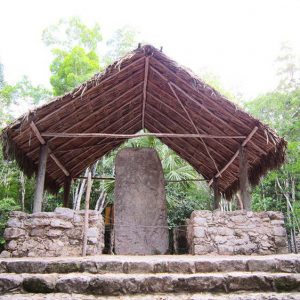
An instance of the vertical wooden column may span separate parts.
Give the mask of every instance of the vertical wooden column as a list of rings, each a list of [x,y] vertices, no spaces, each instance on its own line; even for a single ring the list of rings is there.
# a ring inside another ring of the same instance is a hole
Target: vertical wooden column
[[[85,213],[84,218],[83,237],[83,243],[82,252],[82,256],[86,256],[87,248],[87,234],[89,223],[89,206],[90,196],[92,184],[91,170],[89,169],[87,181],[87,185],[85,203]]]
[[[36,182],[34,198],[33,209],[33,213],[37,212],[41,212],[42,208],[42,204],[44,188],[45,176],[46,172],[46,168],[48,153],[48,148],[47,144],[44,144],[40,146],[39,159],[38,173],[36,178]]]
[[[251,199],[250,188],[248,178],[248,169],[247,152],[245,147],[241,146],[240,145],[239,154],[239,178],[240,192],[241,198],[243,205],[244,210],[251,210]]]
[[[213,209],[216,210],[214,209],[219,209],[220,203],[220,201],[221,195],[219,191],[218,180],[219,182],[218,178],[214,177],[213,183],[214,197]]]
[[[64,185],[64,190],[63,207],[64,207],[68,208],[69,206],[69,202],[70,194],[71,184],[72,178],[70,176],[66,176],[65,178]]]

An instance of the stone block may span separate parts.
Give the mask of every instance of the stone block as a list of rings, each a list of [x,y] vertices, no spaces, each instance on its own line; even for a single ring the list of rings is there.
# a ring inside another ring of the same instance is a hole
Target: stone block
[[[204,238],[205,236],[205,228],[201,227],[194,227],[194,237],[199,238]]]
[[[32,218],[27,219],[24,221],[24,225],[32,228],[35,227],[44,226],[48,226],[50,223],[51,219],[49,218],[36,218],[30,217]]]
[[[91,237],[91,238],[95,237],[95,238],[99,236],[99,232],[98,228],[94,227],[90,227],[89,229],[88,227],[87,233],[87,237]]]
[[[51,229],[47,231],[46,235],[50,237],[57,237],[61,236],[63,231],[58,229]]]
[[[278,226],[274,226],[273,231],[275,236],[280,236],[285,237],[287,235],[286,230],[284,227]]]
[[[74,210],[67,208],[61,207],[57,207],[54,212],[56,213],[56,217],[62,218],[65,219],[73,219],[74,215]]]
[[[31,230],[30,235],[31,236],[44,236],[45,234],[46,233],[44,228],[35,228]]]
[[[24,226],[22,221],[18,218],[10,218],[7,223],[7,227],[18,228],[23,228]]]
[[[52,219],[50,223],[50,226],[57,228],[72,228],[74,227],[72,223],[71,222],[59,219]]]
[[[4,238],[8,240],[18,238],[22,236],[25,236],[26,232],[24,229],[16,228],[6,228],[4,232]]]

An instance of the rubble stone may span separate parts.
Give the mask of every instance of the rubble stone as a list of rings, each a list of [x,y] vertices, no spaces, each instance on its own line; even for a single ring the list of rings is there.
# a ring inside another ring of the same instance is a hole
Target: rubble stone
[[[4,233],[4,237],[6,241],[5,251],[0,254],[1,257],[38,257],[61,256],[73,256],[80,255],[82,251],[83,229],[84,220],[82,217],[84,211],[76,211],[66,208],[58,208],[53,212],[45,212],[32,214],[28,214],[21,212],[12,212],[9,219]],[[101,254],[104,247],[104,225],[102,215],[98,212],[90,211],[93,220],[89,219],[88,240],[88,249],[87,253],[94,255]]]
[[[286,230],[284,226],[284,218],[282,213],[278,212],[257,212],[235,211],[230,212],[216,211],[212,212],[206,211],[195,211],[191,214],[191,218],[187,222],[187,238],[189,249],[189,253],[194,254],[209,254],[238,255],[261,254],[288,253],[287,242],[287,237]]]

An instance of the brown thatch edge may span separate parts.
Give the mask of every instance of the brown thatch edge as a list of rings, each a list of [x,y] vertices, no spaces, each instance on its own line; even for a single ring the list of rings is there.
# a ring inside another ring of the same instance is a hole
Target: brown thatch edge
[[[285,161],[285,155],[287,144],[285,140],[277,135],[276,132],[246,112],[223,96],[216,90],[205,83],[189,69],[181,66],[150,45],[146,45],[135,50],[111,65],[103,72],[96,74],[89,80],[65,95],[54,98],[49,102],[20,117],[4,129],[1,135],[3,146],[4,159],[16,160],[18,165],[24,172],[29,177],[37,172],[37,164],[32,161],[25,153],[18,148],[10,135],[10,130],[22,133],[23,125],[25,129],[30,122],[37,120],[36,111],[46,107],[53,110],[55,106],[54,102],[58,100],[58,105],[63,104],[75,98],[80,98],[87,92],[95,88],[110,76],[117,73],[129,64],[132,57],[135,61],[139,60],[144,56],[152,55],[157,60],[161,62],[173,73],[181,77],[183,82],[193,91],[198,92],[202,92],[204,97],[209,97],[220,105],[228,105],[227,111],[230,109],[241,112],[243,116],[255,121],[260,130],[264,131],[274,148],[267,150],[267,155],[260,155],[256,162],[252,164],[249,173],[249,180],[252,186],[257,184],[264,175],[269,171],[280,167]],[[57,193],[62,183],[55,180],[46,174],[45,188],[52,193]],[[238,176],[235,180],[228,183],[224,193],[229,199],[238,189],[239,185]],[[222,174],[226,179],[226,171]]]
[[[24,152],[19,150],[12,138],[11,139],[6,131],[4,131],[1,135],[1,140],[3,148],[3,153],[4,159],[9,160],[15,160],[19,168],[23,171],[26,176],[30,178],[37,173],[37,167],[35,163],[28,157],[24,154]],[[45,178],[45,189],[52,194],[57,194],[60,188],[60,186],[51,178],[46,173]]]
[[[263,177],[270,171],[275,170],[279,168],[284,164],[286,160],[286,156],[287,142],[282,138],[276,148],[268,152],[268,155],[264,155],[264,157],[259,160],[257,164],[248,170],[248,176],[250,185],[253,187],[259,183],[262,177]],[[239,180],[237,179],[232,183],[230,185],[226,190],[224,194],[227,199],[231,199],[234,194],[239,190]]]

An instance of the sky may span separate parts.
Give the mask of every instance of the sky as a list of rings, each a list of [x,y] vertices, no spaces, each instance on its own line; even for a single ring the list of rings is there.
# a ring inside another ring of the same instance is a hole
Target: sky
[[[27,75],[34,83],[50,86],[49,81],[50,73],[49,68],[52,58],[50,51],[42,42],[41,37],[43,29],[63,18],[74,16],[79,16],[85,24],[92,25],[97,21],[100,25],[104,38],[109,39],[114,31],[119,28],[128,25],[140,32],[141,40],[158,47],[163,46],[163,52],[181,64],[189,68],[198,74],[204,70],[216,74],[219,78],[224,88],[243,95],[244,100],[251,99],[276,87],[277,81],[275,60],[279,53],[281,43],[288,40],[296,51],[300,54],[300,0],[285,0],[281,1],[271,0],[216,0],[198,1],[186,0],[182,1],[156,0],[147,1],[141,0],[111,0],[107,1],[79,0],[0,0],[0,61],[4,66],[4,74],[7,82],[13,83],[21,79],[23,75]]]

